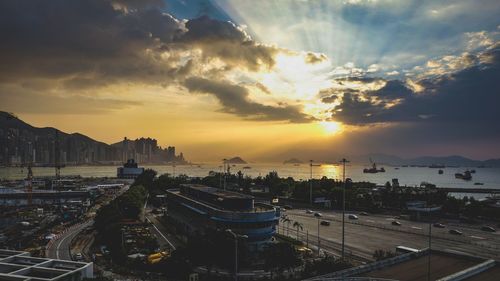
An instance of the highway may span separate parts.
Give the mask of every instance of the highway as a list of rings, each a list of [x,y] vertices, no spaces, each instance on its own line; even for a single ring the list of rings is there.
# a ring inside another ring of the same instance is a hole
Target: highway
[[[88,220],[88,221],[75,225],[65,230],[65,231],[54,238],[47,244],[46,251],[46,256],[49,258],[67,260],[72,260],[70,249],[71,241],[84,229],[89,226],[93,225],[93,220]]]
[[[394,226],[390,223],[396,219],[389,216],[379,215],[358,216],[357,220],[348,219],[349,212],[346,212],[345,229],[346,252],[357,256],[363,259],[370,259],[375,250],[381,249],[394,251],[396,246],[405,246],[419,249],[428,247],[428,238],[429,224],[398,219],[402,226]],[[491,233],[466,225],[459,225],[445,224],[445,228],[432,227],[432,249],[456,251],[482,257],[500,259],[500,233],[496,232]],[[290,220],[300,222],[303,226],[303,231],[299,231],[299,239],[306,241],[313,245],[317,244],[318,221],[325,220],[332,222],[330,226],[319,226],[321,240],[320,244],[322,248],[335,255],[340,254],[341,236],[342,231],[341,222],[342,217],[341,213],[334,211],[320,211],[323,216],[319,219],[301,209],[289,210],[285,213]],[[462,231],[464,235],[453,235],[447,232],[451,229],[456,229]],[[296,238],[296,229],[290,229],[288,235]],[[279,231],[282,232],[282,224]],[[305,235],[306,230],[309,235]]]

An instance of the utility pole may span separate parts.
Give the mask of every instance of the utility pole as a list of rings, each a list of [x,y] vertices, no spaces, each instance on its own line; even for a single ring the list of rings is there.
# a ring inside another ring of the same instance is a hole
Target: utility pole
[[[319,217],[318,215],[317,219],[318,233],[317,231],[318,237],[317,237],[318,239],[317,243],[318,249],[318,258],[320,255],[320,222]]]
[[[226,232],[230,234],[234,239],[235,243],[235,253],[234,272],[234,280],[237,281],[238,279],[238,240],[239,238],[246,239],[249,237],[246,235],[239,235],[235,233],[230,229],[226,229]]]
[[[345,173],[345,169],[346,163],[349,163],[349,161],[344,158],[340,161],[343,165],[343,198],[342,203],[343,201],[342,216],[342,259],[346,258],[345,257],[345,196],[346,186]]]
[[[310,160],[310,202],[311,206],[313,204],[312,193],[312,174],[313,160]]]
[[[430,189],[428,186],[427,190],[428,194],[427,195],[427,200],[429,221],[428,244],[428,251],[429,251],[428,255],[427,276],[427,280],[430,281],[431,279],[431,231],[432,227],[431,216],[430,195]]]
[[[227,159],[225,158],[223,159],[224,169],[224,177],[223,186],[223,190],[226,190],[226,165]]]

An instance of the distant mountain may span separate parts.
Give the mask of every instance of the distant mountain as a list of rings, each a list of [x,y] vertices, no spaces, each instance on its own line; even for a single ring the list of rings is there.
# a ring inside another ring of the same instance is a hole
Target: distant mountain
[[[304,162],[296,158],[292,158],[287,160],[286,160],[282,163],[285,164],[303,164]]]
[[[139,163],[165,163],[169,162],[186,163],[183,154],[175,155],[175,147],[162,148],[158,146],[156,139],[146,138],[131,140],[126,139],[116,145],[109,145],[79,133],[66,133],[55,128],[49,127],[38,128],[26,123],[11,113],[0,111],[0,165],[22,165],[28,163],[42,166],[51,165],[112,164],[121,163],[132,157]]]
[[[434,164],[449,166],[476,167],[480,166],[491,167],[500,167],[500,159],[491,159],[483,161],[470,159],[462,156],[457,155],[447,156],[425,156],[413,158],[406,159],[391,155],[383,154],[370,154],[366,155],[354,157],[354,162],[363,163],[369,163],[370,159],[375,162],[380,164],[395,165],[415,165],[428,166]]]
[[[234,157],[226,161],[226,163],[233,164],[247,164],[246,160],[245,162],[241,157],[235,156],[237,157]]]

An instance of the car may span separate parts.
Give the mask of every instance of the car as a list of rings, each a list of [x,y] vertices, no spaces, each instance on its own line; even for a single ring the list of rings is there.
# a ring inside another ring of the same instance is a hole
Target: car
[[[314,212],[311,210],[306,210],[307,215],[308,214],[312,214]]]
[[[73,259],[77,261],[79,261],[83,260],[83,255],[80,253],[76,253],[75,255],[74,253]]]
[[[437,228],[445,228],[445,225],[441,223],[434,223],[433,226]]]
[[[353,220],[357,220],[358,218],[359,217],[353,214],[349,214],[348,217],[349,219]]]
[[[314,213],[314,216],[320,218],[318,217],[322,217],[322,214],[318,212]]]
[[[291,205],[284,205],[283,207],[288,210],[289,210],[293,209]]]
[[[485,226],[481,227],[482,232],[483,231],[492,232],[496,232],[495,228],[494,228],[490,226]]]
[[[330,226],[330,222],[325,220],[322,220],[320,223],[321,225],[326,226]]]
[[[368,216],[368,213],[366,212],[360,212],[359,215],[366,216]]]
[[[460,231],[455,229],[450,229],[449,232],[450,234],[457,235],[461,235],[464,234]]]
[[[401,223],[400,222],[395,220],[396,221],[392,221],[391,224],[397,226],[401,226]]]

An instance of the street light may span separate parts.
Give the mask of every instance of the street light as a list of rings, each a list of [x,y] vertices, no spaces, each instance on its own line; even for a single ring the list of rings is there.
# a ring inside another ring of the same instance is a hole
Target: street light
[[[312,184],[313,176],[313,166],[321,166],[319,165],[315,165],[313,164],[313,160],[310,160],[310,203],[312,206],[313,202],[312,186],[313,182]]]
[[[340,161],[343,165],[343,199],[342,218],[342,259],[344,259],[345,249],[345,192],[346,188],[345,173],[345,169],[346,163],[349,163],[349,161],[344,158]]]
[[[224,171],[223,170],[224,174],[224,179],[223,184],[224,182],[223,189],[226,190],[226,169],[227,159],[225,158],[223,159],[224,169],[223,167]]]
[[[237,281],[238,279],[238,240],[239,238],[246,239],[249,237],[246,235],[239,235],[235,233],[230,229],[226,229],[225,231],[233,236],[235,243],[235,260],[234,267],[235,265],[234,272],[234,280]]]

